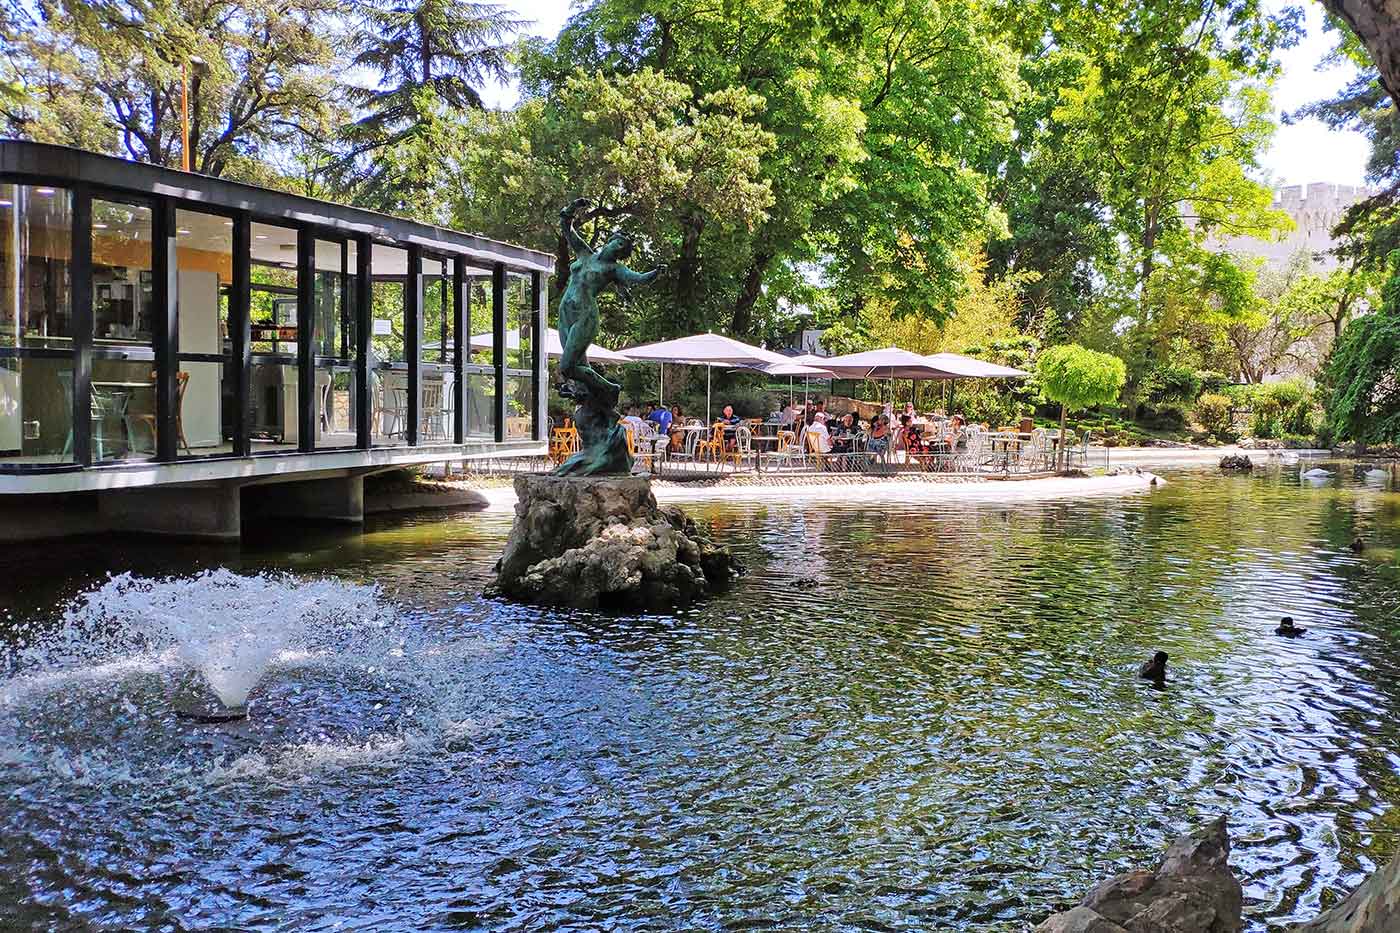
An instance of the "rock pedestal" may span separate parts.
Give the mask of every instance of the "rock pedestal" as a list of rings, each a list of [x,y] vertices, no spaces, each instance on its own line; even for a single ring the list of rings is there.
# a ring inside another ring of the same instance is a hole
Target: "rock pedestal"
[[[658,507],[647,478],[626,476],[576,477],[526,475],[515,478],[517,501],[514,524],[490,592],[531,603],[586,608],[659,609],[687,604],[728,583],[743,570],[727,549],[712,544],[677,506]]]
[[[1174,842],[1156,871],[1137,870],[1114,876],[1092,889],[1077,908],[1053,915],[1035,928],[1034,933],[1238,933],[1242,926],[1243,889],[1228,867],[1229,843],[1224,817]]]

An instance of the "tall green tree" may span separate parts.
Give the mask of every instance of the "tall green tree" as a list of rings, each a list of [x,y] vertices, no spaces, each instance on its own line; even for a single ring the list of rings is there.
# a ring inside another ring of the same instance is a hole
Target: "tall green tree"
[[[329,72],[338,55],[333,22],[343,9],[340,0],[38,0],[26,27],[7,37],[6,78],[19,84],[25,95],[6,115],[11,126],[30,138],[85,147],[168,166],[181,164],[181,82],[188,80],[191,168],[204,174],[265,178],[267,161],[275,159],[280,148],[298,139],[323,138],[332,130],[334,85]]]
[[[652,288],[638,294],[633,336],[644,336],[651,322],[664,322],[675,330],[717,326],[733,301],[742,254],[733,241],[745,242],[765,220],[774,200],[770,182],[762,177],[761,162],[776,142],[754,119],[762,100],[738,88],[714,92],[696,101],[689,87],[648,68],[628,75],[576,74],[563,81],[549,97],[530,99],[512,112],[477,114],[461,152],[461,185],[456,204],[456,220],[462,227],[523,241],[556,254],[555,297],[567,282],[570,254],[559,232],[558,209],[578,196],[589,197],[595,205],[580,222],[596,238],[617,227],[633,236],[642,266],[669,265],[664,288]],[[697,235],[694,218],[705,220]]]
[[[415,159],[402,157],[423,149],[422,142],[433,135],[430,124],[458,110],[482,109],[481,87],[489,81],[505,81],[511,74],[508,58],[511,37],[524,23],[502,5],[456,0],[369,0],[355,5],[356,16],[352,39],[356,52],[350,64],[378,77],[374,87],[350,87],[349,98],[364,114],[345,132],[348,149],[340,158],[343,182],[358,203],[400,213],[418,206],[435,179]]]
[[[757,120],[778,142],[761,160],[775,199],[766,220],[749,238],[724,243],[743,264],[727,327],[736,334],[752,334],[760,304],[775,308],[796,267],[820,268],[824,279],[852,311],[870,294],[882,293],[910,308],[949,300],[962,283],[954,252],[965,238],[988,227],[989,211],[981,178],[972,166],[984,145],[1008,132],[1007,108],[1016,86],[1013,56],[989,35],[984,7],[969,0],[905,0],[877,5],[851,0],[812,3],[796,0],[762,0],[733,7],[696,0],[598,0],[578,12],[555,41],[536,46],[521,65],[527,91],[544,97],[577,68],[624,75],[651,66],[688,85],[697,99],[721,90],[740,89],[763,98]],[[681,266],[708,267],[712,262],[699,253],[708,220],[698,212],[687,218],[679,252]]]

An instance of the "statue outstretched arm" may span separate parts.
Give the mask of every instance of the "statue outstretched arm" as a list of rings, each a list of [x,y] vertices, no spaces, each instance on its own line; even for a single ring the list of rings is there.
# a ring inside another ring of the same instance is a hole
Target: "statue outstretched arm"
[[[588,198],[578,198],[560,211],[561,227],[562,232],[567,242],[577,255],[592,255],[592,250],[574,227],[574,218],[578,211],[587,209],[592,203]]]
[[[618,282],[626,286],[642,285],[651,282],[665,269],[664,265],[644,273],[637,272],[618,262],[615,266],[615,273]]]

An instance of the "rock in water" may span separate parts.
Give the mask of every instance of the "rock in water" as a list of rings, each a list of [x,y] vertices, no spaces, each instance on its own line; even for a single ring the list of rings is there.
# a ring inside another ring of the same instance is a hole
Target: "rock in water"
[[[1249,456],[1245,455],[1228,455],[1221,458],[1219,462],[1219,469],[1225,472],[1245,472],[1252,471],[1253,465]]]
[[[660,609],[687,604],[734,579],[743,570],[727,549],[714,545],[678,507],[658,507],[648,478],[616,476],[572,477],[525,475],[515,478],[516,519],[497,569],[497,578],[489,591],[530,603],[588,608]]]
[[[1226,933],[1238,933],[1242,926],[1242,887],[1228,868],[1229,842],[1224,816],[1173,843],[1156,871],[1134,870],[1108,879],[1091,890],[1078,907],[1052,916],[1035,928],[1034,933]]]
[[[1312,921],[1292,928],[1292,933],[1392,933],[1400,929],[1400,856],[1396,856],[1384,869],[1375,873],[1344,900]]]

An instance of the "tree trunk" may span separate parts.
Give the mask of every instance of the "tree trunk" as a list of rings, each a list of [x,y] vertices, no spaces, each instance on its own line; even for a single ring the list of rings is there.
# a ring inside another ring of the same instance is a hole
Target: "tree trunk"
[[[681,218],[682,240],[680,253],[677,264],[676,295],[677,306],[684,321],[690,324],[695,322],[699,288],[700,240],[704,225],[704,218],[696,212],[690,212]]]
[[[1067,411],[1066,407],[1062,404],[1061,408],[1059,426],[1059,438],[1056,448],[1055,460],[1057,473],[1063,471],[1065,467]]]
[[[1323,0],[1323,5],[1346,22],[1365,45],[1377,67],[1382,84],[1396,105],[1400,107],[1400,7],[1391,0]]]
[[[739,295],[735,303],[731,323],[731,331],[735,337],[743,337],[752,326],[753,309],[760,294],[764,273],[772,258],[768,252],[756,252],[753,257],[744,278]]]
[[[555,256],[556,270],[550,281],[550,305],[555,306],[566,287],[569,279],[571,260],[569,248],[567,241],[561,232],[557,238]]]

